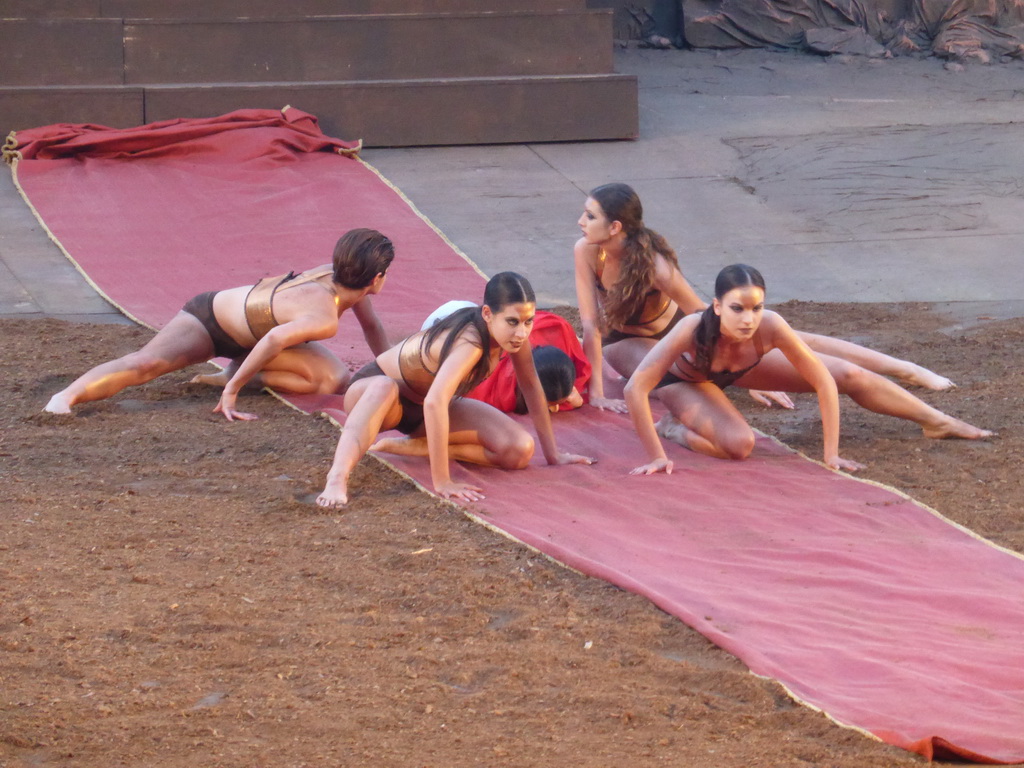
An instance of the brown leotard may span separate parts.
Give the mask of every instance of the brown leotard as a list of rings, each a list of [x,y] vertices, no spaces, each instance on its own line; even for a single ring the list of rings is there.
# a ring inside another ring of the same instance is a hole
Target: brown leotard
[[[399,349],[399,373],[403,382],[409,390],[421,399],[425,398],[437,375],[437,370],[431,370],[425,362],[422,348],[424,332],[419,332],[405,339]],[[394,428],[406,434],[412,434],[424,423],[423,402],[418,402],[400,393],[399,402],[402,408],[402,415],[399,424]],[[362,368],[350,379],[349,388],[357,381],[371,376],[386,375],[377,362],[373,361]]]
[[[757,357],[752,364],[736,371],[725,370],[704,372],[699,370],[685,353],[676,360],[674,366],[682,375],[677,375],[670,372],[665,375],[655,388],[659,388],[667,385],[681,382],[694,383],[710,382],[723,389],[733,384],[751,370],[759,364],[764,355],[760,332],[754,334],[753,340]]]
[[[656,288],[652,288],[646,295],[643,305],[624,324],[628,326],[647,326],[662,317],[672,304],[672,300]],[[677,312],[670,320],[669,324],[656,334],[646,335],[627,332],[617,329],[612,329],[602,339],[602,347],[627,338],[649,338],[657,340],[663,338],[685,314],[681,309],[677,308]],[[596,270],[596,286],[599,293],[603,296],[607,296],[608,290],[602,282],[602,278],[607,256],[604,250],[600,250],[598,257]],[[651,315],[645,318],[645,313]]]
[[[403,341],[399,351],[399,371],[403,381],[410,390],[421,397],[425,397],[437,374],[437,370],[432,370],[427,367],[422,348],[424,333],[420,332],[409,337]]]
[[[399,422],[394,428],[404,434],[409,435],[416,431],[424,422],[423,404],[414,401],[399,392],[399,403],[402,408],[402,415]],[[374,376],[382,376],[386,375],[375,360],[362,367],[351,379],[349,383],[349,389],[356,381]]]
[[[216,319],[213,309],[213,302],[216,292],[210,291],[198,295],[189,300],[181,309],[194,316],[200,321],[212,340],[215,356],[233,359],[243,357],[251,350],[242,346],[231,337],[223,328]]]
[[[247,294],[245,302],[246,319],[251,333],[258,340],[279,324],[273,313],[273,299],[277,292],[312,282],[318,283],[333,295],[336,306],[340,301],[333,284],[333,273],[330,269],[299,276],[292,272],[282,276],[263,278]]]

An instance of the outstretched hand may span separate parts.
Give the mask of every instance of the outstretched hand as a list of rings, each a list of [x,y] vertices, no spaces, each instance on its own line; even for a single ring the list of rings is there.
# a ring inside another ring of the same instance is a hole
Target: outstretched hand
[[[601,410],[607,410],[619,413],[628,413],[628,407],[625,400],[601,397],[590,397],[590,405]]]
[[[558,452],[555,464],[559,465],[574,464],[584,464],[591,465],[596,463],[597,459],[581,455],[563,452]]]
[[[218,404],[213,410],[214,413],[222,413],[228,421],[232,421],[236,419],[245,421],[258,419],[257,414],[237,411],[235,407],[237,395],[223,392]]]
[[[637,467],[630,471],[629,475],[650,475],[662,472],[666,474],[671,474],[673,470],[673,462],[666,458],[659,458],[647,464]]]
[[[786,409],[794,409],[795,405],[787,393],[778,391],[770,391],[754,390],[747,390],[753,399],[767,407],[772,407],[773,402]]]
[[[865,468],[865,465],[855,461],[844,459],[838,455],[833,457],[825,459],[826,465],[833,469],[843,470],[849,472],[854,472]]]
[[[435,487],[435,492],[443,498],[466,502],[478,501],[485,499],[481,489],[478,487],[463,483],[450,481]]]

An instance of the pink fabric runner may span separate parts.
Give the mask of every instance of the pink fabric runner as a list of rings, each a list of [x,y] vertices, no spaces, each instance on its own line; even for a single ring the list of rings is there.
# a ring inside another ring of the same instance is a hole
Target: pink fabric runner
[[[456,467],[455,476],[482,485],[489,498],[470,510],[479,520],[574,568],[647,596],[743,660],[755,673],[776,678],[796,697],[845,724],[931,758],[958,756],[983,762],[1024,762],[1024,562],[893,491],[834,473],[763,437],[746,463],[712,460],[672,447],[676,474],[634,479],[625,472],[640,460],[640,450],[626,417],[585,409],[555,416],[556,433],[563,448],[600,457],[598,467],[549,468],[537,462],[523,473]],[[335,153],[345,143],[319,137],[313,119],[298,112],[246,111],[212,121],[176,121],[158,128],[156,142],[139,141],[152,127],[125,132],[59,126],[20,134],[26,148],[44,148],[54,159],[23,159],[16,166],[16,179],[54,236],[101,290],[131,315],[155,327],[163,324],[196,292],[254,282],[259,277],[327,262],[337,235],[354,226],[376,227],[393,238],[399,253],[377,307],[391,334],[414,330],[434,307],[449,298],[479,299],[484,280],[401,196],[365,165]],[[345,321],[332,348],[354,366],[370,358],[354,320]],[[395,460],[394,465],[429,487],[426,461]],[[305,398],[306,409],[324,408],[343,420],[338,399]],[[116,137],[129,142],[130,163]]]

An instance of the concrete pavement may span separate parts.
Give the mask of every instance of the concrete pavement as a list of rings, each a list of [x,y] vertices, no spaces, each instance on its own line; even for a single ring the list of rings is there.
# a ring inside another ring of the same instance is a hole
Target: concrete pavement
[[[1019,265],[1024,236],[1024,145],[1024,65],[1020,62],[948,70],[938,59],[876,61],[760,51],[648,51],[632,49],[617,52],[617,69],[640,77],[641,137],[639,141],[367,150],[363,158],[382,172],[488,274],[514,268],[531,278],[543,305],[574,303],[571,250],[586,189],[611,180],[630,182],[640,193],[648,225],[664,234],[678,251],[685,274],[705,298],[720,266],[738,261],[754,264],[766,275],[770,302],[788,300],[888,302],[913,301],[942,302],[957,316],[1024,317],[1024,284]],[[57,316],[75,320],[116,321],[121,317],[96,295],[42,231],[4,174],[0,192],[0,316]]]

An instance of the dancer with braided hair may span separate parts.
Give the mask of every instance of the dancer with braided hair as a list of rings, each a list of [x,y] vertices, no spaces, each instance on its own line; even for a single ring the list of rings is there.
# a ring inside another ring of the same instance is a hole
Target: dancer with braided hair
[[[765,284],[758,270],[738,263],[722,270],[717,277],[713,305],[701,313],[685,317],[649,351],[627,383],[625,396],[635,428],[648,455],[648,463],[633,469],[632,474],[670,473],[673,467],[657,437],[662,437],[709,456],[730,459],[745,459],[754,448],[754,432],[722,390],[731,385],[795,392],[817,392],[822,421],[825,464],[836,469],[856,470],[863,466],[839,456],[839,411],[837,393],[844,393],[869,410],[915,421],[929,437],[983,438],[991,434],[932,408],[889,380],[837,358],[816,355],[780,315],[764,308]],[[649,397],[654,390],[670,412],[654,426]]]

